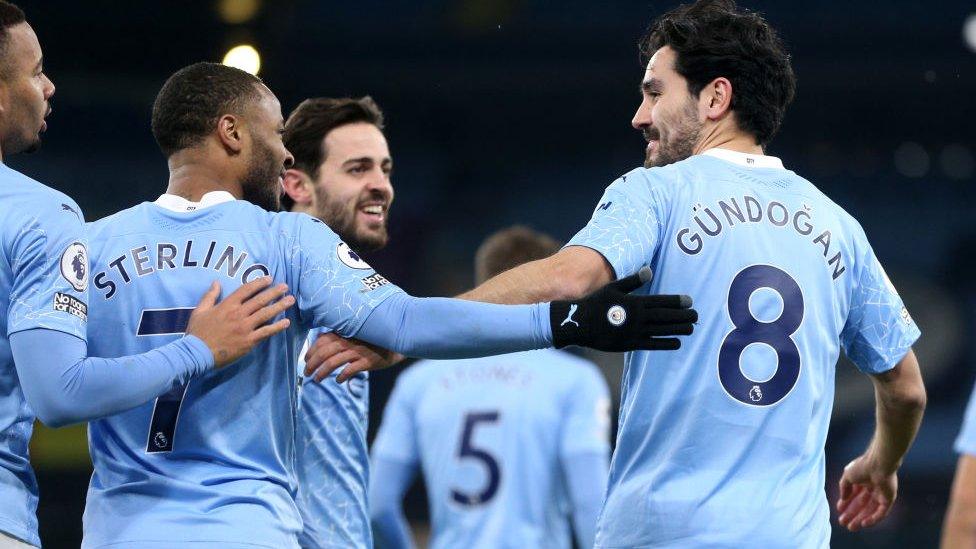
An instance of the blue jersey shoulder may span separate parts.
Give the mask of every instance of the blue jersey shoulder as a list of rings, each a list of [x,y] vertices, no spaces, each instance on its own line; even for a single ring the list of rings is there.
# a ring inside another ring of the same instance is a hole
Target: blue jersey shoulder
[[[63,193],[4,165],[0,163],[0,193],[6,207],[5,215],[10,222],[20,218],[34,218],[43,215],[63,214],[75,218],[71,221],[84,222],[82,211],[75,201]]]

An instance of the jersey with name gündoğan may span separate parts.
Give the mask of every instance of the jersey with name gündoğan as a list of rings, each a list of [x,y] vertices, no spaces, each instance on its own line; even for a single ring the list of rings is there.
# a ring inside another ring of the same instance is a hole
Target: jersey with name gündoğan
[[[568,244],[590,247],[603,255],[621,278],[649,264],[655,275],[638,293],[691,295],[700,317],[693,336],[682,338],[682,348],[675,352],[631,352],[625,358],[617,447],[612,460],[607,498],[598,523],[596,547],[703,547],[708,546],[827,547],[830,535],[829,510],[824,491],[824,447],[834,394],[834,370],[841,347],[864,373],[881,373],[895,366],[920,334],[883,270],[858,223],[809,182],[783,167],[776,158],[715,150],[663,167],[633,170],[609,186],[589,222]]]

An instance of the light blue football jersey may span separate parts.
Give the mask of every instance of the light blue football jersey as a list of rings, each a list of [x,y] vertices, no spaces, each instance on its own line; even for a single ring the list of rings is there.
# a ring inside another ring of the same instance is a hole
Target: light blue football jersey
[[[778,159],[715,149],[668,166],[630,171],[608,187],[589,223],[568,244],[594,248],[610,262],[619,278],[648,265],[655,271],[653,281],[637,292],[692,295],[700,318],[692,337],[684,338],[677,352],[633,352],[626,355],[617,446],[612,460],[607,498],[598,523],[597,547],[828,547],[830,534],[829,509],[825,494],[824,445],[833,402],[835,366],[841,346],[863,373],[879,373],[893,368],[920,334],[855,220],[809,182],[783,167]]]
[[[292,327],[262,343],[235,364],[198,378],[143,406],[89,424],[89,440],[94,468],[84,518],[84,547],[262,547],[275,548],[296,547],[301,521],[295,502],[295,444],[298,398],[296,385],[298,353],[310,327],[328,327],[345,336],[353,336],[374,308],[399,289],[390,284],[375,285],[378,275],[324,224],[304,214],[271,213],[222,192],[208,193],[198,205],[167,194],[155,203],[144,203],[91,224],[93,286],[89,349],[92,354],[110,357],[144,352],[180,337],[191,311],[213,280],[219,280],[224,297],[245,282],[264,275],[287,284],[298,303],[287,312]]]
[[[957,453],[976,456],[976,388],[975,386],[966,409],[962,427],[955,441],[954,447]]]
[[[367,372],[361,372],[343,384],[335,383],[341,368],[319,383],[310,377],[301,377],[298,428],[298,505],[304,525],[299,540],[303,548],[334,549],[373,547],[367,500],[367,490],[369,478],[369,461],[366,437],[368,424],[369,393]],[[300,354],[298,368],[303,373],[305,351],[325,329],[310,332],[305,348]]]
[[[593,364],[562,351],[542,350],[475,359],[419,362],[402,373],[385,409],[380,431],[373,447],[374,457],[422,466],[431,513],[433,548],[572,548],[567,490],[560,466],[563,459],[578,453],[609,452],[609,396],[605,380]]]
[[[60,331],[84,339],[86,335],[88,262],[81,211],[75,202],[63,194],[0,164],[0,234],[2,249],[0,253],[0,322],[3,328],[0,337],[0,425],[3,435],[0,445],[0,531],[39,546],[36,513],[38,489],[29,461],[28,447],[35,417],[22,392],[10,349],[9,336],[20,331],[40,328]]]

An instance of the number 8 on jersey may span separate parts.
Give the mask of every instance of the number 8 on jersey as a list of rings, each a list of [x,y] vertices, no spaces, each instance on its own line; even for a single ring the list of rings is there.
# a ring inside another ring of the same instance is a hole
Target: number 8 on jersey
[[[804,304],[801,289],[795,280],[785,271],[769,265],[753,265],[739,272],[731,283],[728,298],[728,314],[735,328],[726,335],[719,352],[718,371],[720,381],[724,389],[732,398],[750,406],[767,406],[777,403],[790,393],[799,378],[801,362],[798,348],[792,336],[798,329],[804,317]],[[757,381],[749,378],[743,373],[740,362],[746,348],[756,343],[767,345],[775,351],[777,360],[775,372],[766,381]],[[756,319],[750,307],[750,297],[761,288],[768,288],[776,292],[782,300],[782,313],[774,321],[766,322]]]

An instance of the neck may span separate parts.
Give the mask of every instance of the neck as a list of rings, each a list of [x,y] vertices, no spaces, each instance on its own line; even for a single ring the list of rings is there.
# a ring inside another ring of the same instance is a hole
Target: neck
[[[225,170],[218,169],[213,165],[186,156],[184,151],[175,154],[168,160],[170,175],[166,193],[179,196],[193,202],[199,202],[205,194],[215,191],[226,191],[232,194],[236,199],[241,199],[243,194],[240,183],[236,179],[228,178]]]
[[[314,211],[312,204],[303,204],[295,203],[289,211],[293,213],[304,213],[316,217]]]
[[[693,154],[699,154],[713,148],[720,148],[749,154],[760,155],[764,154],[763,148],[757,144],[754,137],[738,130],[737,128],[731,127],[726,119],[717,124],[711,125],[706,129],[694,150]]]

